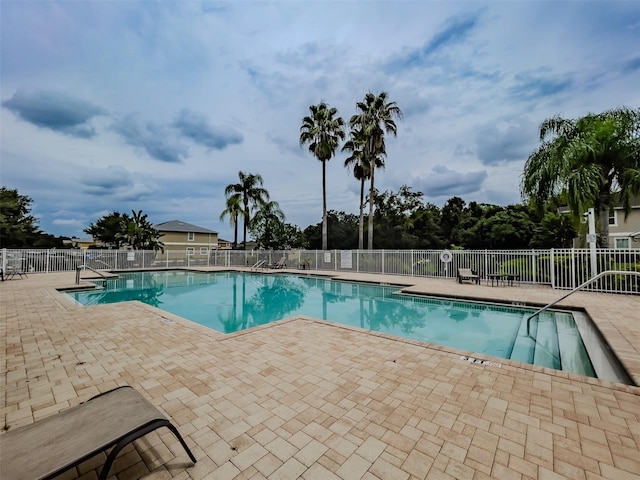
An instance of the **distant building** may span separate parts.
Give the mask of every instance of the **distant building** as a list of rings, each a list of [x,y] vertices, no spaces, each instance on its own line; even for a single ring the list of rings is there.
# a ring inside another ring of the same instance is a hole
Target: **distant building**
[[[612,211],[609,217],[609,247],[619,249],[636,249],[640,248],[640,198],[634,198],[632,201],[632,209],[626,219],[622,206],[615,206]]]
[[[233,249],[233,242],[219,238],[218,241],[218,249],[223,250],[229,250]]]
[[[237,249],[242,250],[248,250],[250,251],[257,250],[259,246],[257,241],[249,240],[246,243],[246,249],[245,247],[245,243],[243,242],[238,242],[238,244]]]
[[[219,245],[218,232],[194,225],[178,220],[171,220],[171,221],[160,223],[153,226],[161,235],[160,240],[164,245],[165,251],[180,251],[184,252],[188,255],[207,255],[213,250],[219,249]]]
[[[640,249],[640,197],[634,197],[631,201],[631,210],[626,219],[623,207],[618,203],[613,206],[609,218],[609,248],[614,249]],[[573,243],[575,248],[584,247],[584,239],[580,239],[576,238]],[[559,213],[569,213],[568,207],[560,207]]]
[[[71,237],[70,241],[65,239],[64,244],[69,246],[72,248],[89,249],[87,248],[99,246],[100,242],[95,241],[92,237],[85,238]]]

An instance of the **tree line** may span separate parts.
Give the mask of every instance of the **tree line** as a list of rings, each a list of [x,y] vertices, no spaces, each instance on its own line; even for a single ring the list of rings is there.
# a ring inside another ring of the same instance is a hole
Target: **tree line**
[[[459,197],[452,197],[440,208],[432,203],[424,202],[422,193],[414,191],[409,186],[402,186],[397,192],[387,191],[374,194],[375,211],[374,218],[375,235],[374,249],[514,249],[571,247],[578,230],[570,216],[560,213],[551,201],[542,213],[530,206],[519,204],[504,207],[496,205],[465,201]],[[328,211],[328,224],[331,232],[328,248],[333,249],[349,249],[358,248],[358,219],[356,215],[344,212]],[[303,233],[310,249],[321,248],[320,224],[307,227]]]
[[[467,203],[459,197],[452,197],[440,208],[433,204],[423,202],[423,193],[414,191],[408,186],[403,186],[397,191],[374,192],[374,227],[377,233],[374,242],[375,249],[435,249],[448,248],[487,249],[554,248],[570,246],[576,232],[571,217],[557,212],[557,204],[549,203],[541,214],[533,206],[515,205],[505,207],[474,202]],[[230,196],[240,207],[235,214],[227,208],[224,215],[235,219],[250,218],[244,224],[247,232],[261,249],[289,249],[294,248],[323,249],[322,222],[303,228],[286,223],[284,214],[270,197],[268,191],[261,186],[262,182],[260,175],[240,172],[239,179],[244,179],[244,190]],[[31,199],[3,186],[0,190],[2,248],[64,248],[64,237],[54,237],[39,231],[36,220],[30,213]],[[129,214],[114,211],[98,219],[83,230],[106,247],[118,249],[127,246],[137,250],[162,250],[160,234],[142,211],[133,211]],[[328,239],[327,249],[354,249],[359,247],[359,217],[351,212],[328,210],[327,225],[331,234]],[[230,191],[239,190],[240,180]]]

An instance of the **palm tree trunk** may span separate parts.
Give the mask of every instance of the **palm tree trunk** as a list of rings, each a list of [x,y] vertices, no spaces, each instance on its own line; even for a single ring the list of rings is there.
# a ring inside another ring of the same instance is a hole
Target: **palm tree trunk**
[[[374,179],[375,165],[372,165],[371,170],[371,176],[369,200],[369,209],[368,232],[368,249],[373,251],[373,215],[374,201],[373,197],[374,193]]]
[[[248,221],[249,213],[248,199],[246,197],[244,202],[245,210],[245,214],[243,220],[243,242],[244,250],[247,250],[247,225]]]
[[[326,194],[326,162],[324,159],[322,162],[322,178],[323,200],[323,209],[322,232],[322,248],[325,252],[327,249],[327,239],[328,235],[327,222]]]
[[[233,284],[232,289],[233,295],[232,309],[233,321],[233,325],[237,329],[233,331],[237,331],[238,322],[237,313],[238,308],[237,305],[238,305],[237,300],[237,275],[233,275]]]
[[[242,318],[241,323],[242,327],[241,330],[246,329],[248,321],[248,317],[246,297],[246,279],[243,275],[242,280],[242,294],[241,292],[242,300]],[[246,241],[245,243],[245,249],[246,247]]]
[[[600,191],[599,195],[598,218],[600,225],[600,248],[609,248],[609,224],[610,202],[610,195],[609,193],[610,187],[608,184],[605,191],[604,186]]]
[[[237,214],[234,221],[234,236],[233,249],[237,249],[238,230],[238,226],[237,221],[238,221]]]
[[[363,233],[364,227],[364,195],[365,179],[364,176],[361,180],[360,196],[359,217],[359,232],[358,249],[363,251],[364,247],[364,231]]]

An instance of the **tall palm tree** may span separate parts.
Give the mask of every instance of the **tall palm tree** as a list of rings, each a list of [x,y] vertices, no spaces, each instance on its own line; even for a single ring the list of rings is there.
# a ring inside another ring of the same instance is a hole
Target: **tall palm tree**
[[[384,168],[384,159],[386,155],[385,133],[397,134],[397,126],[394,119],[403,119],[402,112],[395,102],[388,101],[388,95],[386,91],[376,95],[370,92],[365,95],[364,100],[357,103],[358,113],[350,118],[351,129],[361,129],[365,139],[364,152],[364,158],[369,162],[370,168],[369,218],[368,229],[368,249],[373,249],[374,187],[375,172],[376,168]],[[379,161],[373,161],[369,159],[378,159]]]
[[[233,249],[237,249],[238,227],[238,216],[244,216],[244,212],[243,208],[242,199],[239,194],[233,194],[228,196],[226,200],[226,208],[221,213],[219,218],[222,222],[226,216],[229,216],[230,221],[230,225],[234,226],[234,234]]]
[[[543,144],[530,155],[525,165],[521,185],[521,193],[539,207],[552,196],[559,194],[569,207],[574,218],[579,218],[590,207],[596,208],[600,234],[600,246],[607,249],[609,237],[609,216],[612,194],[621,202],[626,215],[631,211],[631,197],[640,193],[640,109],[634,110],[623,107],[596,114],[590,114],[578,119],[567,119],[557,116],[544,120],[540,127],[540,140]]]
[[[262,234],[262,247],[271,248],[273,247],[272,231],[274,226],[285,221],[286,217],[280,208],[278,202],[274,201],[266,201],[259,206],[251,222],[251,228],[258,227],[258,229]],[[255,233],[255,230],[251,230]]]
[[[365,183],[370,177],[370,171],[371,169],[369,161],[365,156],[365,148],[366,140],[361,129],[356,127],[351,129],[349,138],[342,148],[342,151],[347,151],[352,153],[344,162],[344,167],[352,169],[354,178],[360,181],[359,218],[359,235],[358,246],[359,250],[363,250],[364,246],[364,212],[365,198],[364,193]],[[376,156],[374,162],[377,168],[382,168],[384,163],[380,156]]]
[[[258,174],[249,174],[239,170],[239,183],[228,185],[225,189],[225,196],[228,198],[236,195],[242,200],[243,208],[243,243],[245,251],[247,247],[247,231],[248,225],[251,219],[251,209],[263,203],[269,199],[269,194],[267,190],[262,188],[263,182],[263,178]]]
[[[326,163],[335,153],[340,143],[345,138],[344,125],[344,120],[340,117],[335,117],[337,114],[337,109],[333,107],[329,107],[326,103],[322,102],[320,104],[310,106],[310,115],[303,118],[300,137],[299,141],[301,146],[305,144],[309,144],[309,150],[322,164],[323,215],[322,218],[322,249],[327,251],[327,218],[326,195]]]

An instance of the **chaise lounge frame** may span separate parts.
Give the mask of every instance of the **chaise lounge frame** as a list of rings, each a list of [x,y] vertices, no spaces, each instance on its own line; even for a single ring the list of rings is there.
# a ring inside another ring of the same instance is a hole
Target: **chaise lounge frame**
[[[130,443],[161,427],[167,427],[177,438],[194,464],[196,460],[175,426],[154,406],[137,391],[129,386],[121,386],[98,395],[83,403],[33,423],[0,434],[0,474],[3,478],[17,480],[50,479],[78,465],[97,454],[113,447],[109,453],[99,476],[99,480],[105,480],[114,461],[120,451]]]
[[[462,283],[464,279],[465,280],[468,280],[478,284],[480,283],[480,279],[479,275],[475,274],[471,269],[467,268],[458,268],[458,283]]]
[[[270,264],[269,263],[268,268],[275,269],[281,269],[286,267],[286,260],[287,260],[285,256],[284,256],[278,260],[275,264]]]

